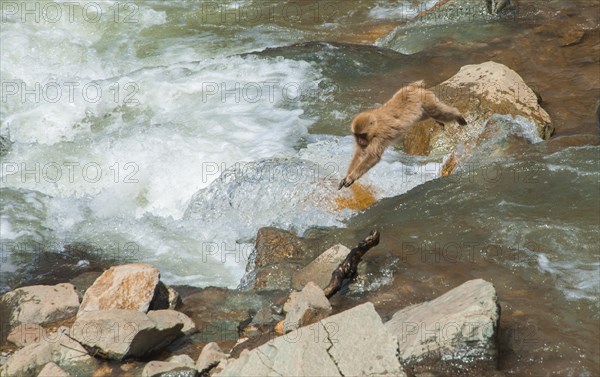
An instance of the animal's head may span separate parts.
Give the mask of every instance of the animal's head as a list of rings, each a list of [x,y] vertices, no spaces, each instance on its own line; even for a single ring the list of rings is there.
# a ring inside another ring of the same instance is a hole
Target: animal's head
[[[357,115],[353,120],[351,129],[357,143],[360,147],[364,147],[368,146],[372,139],[374,135],[374,131],[377,125],[377,121],[375,116],[369,112],[364,112]]]

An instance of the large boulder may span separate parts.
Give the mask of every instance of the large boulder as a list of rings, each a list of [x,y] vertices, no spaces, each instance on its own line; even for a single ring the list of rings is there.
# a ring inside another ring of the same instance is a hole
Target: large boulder
[[[299,329],[277,338],[251,351],[244,350],[238,359],[227,363],[216,376],[347,376],[353,375],[370,376],[388,375],[393,376],[405,376],[396,356],[397,340],[388,333],[371,303],[366,303],[308,326]]]
[[[135,310],[146,313],[151,308],[161,309],[168,308],[168,291],[165,295],[166,287],[160,283],[160,273],[156,267],[146,264],[126,264],[128,265],[113,266],[102,274],[85,293],[79,311],[78,315],[90,311],[117,309]],[[160,305],[152,303],[155,296],[163,298],[164,302]]]
[[[171,310],[152,311],[146,314],[136,310],[112,309],[108,310],[84,312],[79,315],[72,328],[72,336],[82,344],[93,350],[99,355],[108,359],[122,360],[128,357],[140,357],[162,348],[170,343],[180,335],[183,324],[179,316]]]
[[[536,94],[517,73],[504,65],[491,61],[480,64],[463,66],[458,73],[444,82],[430,89],[437,95],[439,99],[456,107],[464,114],[468,124],[464,126],[449,124],[443,127],[430,120],[417,124],[406,136],[403,141],[406,152],[412,154],[427,154],[438,157],[450,154],[463,158],[475,150],[480,142],[492,115],[496,114],[525,119],[534,123],[533,132],[542,139],[549,139],[554,129],[549,115],[540,105]]]
[[[327,286],[332,276],[332,273],[346,257],[350,253],[350,249],[340,244],[338,244],[328,249],[306,266],[292,276],[292,288],[296,290],[301,290],[309,281],[313,282],[322,289],[323,289]]]
[[[400,362],[404,365],[413,365],[426,364],[440,370],[461,370],[461,364],[471,365],[477,363],[487,370],[494,370],[497,365],[497,334],[500,309],[495,289],[492,284],[481,279],[469,281],[431,301],[410,306],[397,312],[385,325],[385,330],[397,338]]]
[[[5,294],[0,298],[0,303],[4,308],[3,313],[6,313],[6,318],[2,318],[2,324],[8,322],[8,327],[14,327],[20,324],[44,324],[56,322],[69,318],[76,314],[79,306],[79,299],[75,287],[71,284],[65,283],[52,286],[42,285],[24,287],[16,289]]]

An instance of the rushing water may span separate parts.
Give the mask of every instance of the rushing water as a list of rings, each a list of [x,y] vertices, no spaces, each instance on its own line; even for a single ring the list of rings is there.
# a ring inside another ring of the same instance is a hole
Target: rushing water
[[[248,0],[231,2],[167,1],[36,2],[31,15],[21,14],[23,4],[2,1],[1,58],[2,100],[0,104],[1,214],[0,292],[23,280],[41,252],[62,252],[67,244],[86,244],[99,259],[148,262],[159,266],[166,282],[174,284],[238,286],[258,227],[274,225],[301,233],[312,227],[334,227],[332,233],[351,245],[374,225],[381,228],[384,239],[380,247],[391,255],[385,266],[400,274],[412,269],[412,276],[450,274],[444,284],[456,285],[470,277],[484,277],[498,285],[507,328],[522,311],[538,322],[543,340],[522,357],[505,356],[503,369],[520,371],[510,363],[535,360],[523,370],[535,372],[545,356],[568,355],[586,361],[548,365],[563,374],[592,375],[599,370],[598,347],[593,345],[600,306],[599,204],[599,147],[591,146],[562,147],[560,143],[543,143],[531,135],[528,121],[499,117],[508,130],[476,153],[455,177],[439,178],[442,159],[408,156],[395,148],[387,151],[382,162],[361,181],[381,202],[363,213],[336,207],[337,186],[352,153],[352,139],[346,134],[349,121],[355,112],[383,101],[402,84],[423,77],[433,83],[445,80],[463,64],[496,59],[518,70],[548,101],[551,115],[557,120],[558,133],[588,131],[594,95],[598,96],[597,63],[585,57],[597,51],[597,16],[573,18],[573,24],[596,27],[581,43],[593,52],[574,52],[580,74],[573,79],[562,75],[573,70],[570,55],[559,55],[559,63],[547,61],[543,43],[528,42],[548,32],[530,27],[537,17],[553,13],[547,9],[527,13],[527,22],[513,23],[481,17],[464,27],[451,19],[415,25],[409,34],[389,26],[402,24],[436,2],[360,0],[340,3],[300,1],[274,4]],[[411,251],[406,265],[400,265],[407,242],[414,246],[462,245],[466,254],[459,265],[424,263]],[[501,50],[517,42],[531,47],[531,55]],[[570,338],[551,346],[566,335],[551,326],[571,328]],[[552,1],[544,5],[553,9],[570,6],[570,2]],[[379,47],[338,42],[376,42]],[[568,86],[574,79],[579,92]]]

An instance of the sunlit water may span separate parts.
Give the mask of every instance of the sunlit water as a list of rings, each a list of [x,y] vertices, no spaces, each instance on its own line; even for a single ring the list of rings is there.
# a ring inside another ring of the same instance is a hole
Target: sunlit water
[[[453,178],[439,178],[443,158],[411,157],[392,147],[360,183],[381,202],[363,213],[336,205],[349,191],[337,192],[337,182],[343,176],[352,152],[352,138],[348,136],[348,125],[354,113],[382,102],[401,83],[424,77],[440,81],[439,70],[451,76],[462,63],[472,63],[469,53],[450,58],[453,40],[472,52],[477,62],[487,60],[485,41],[497,41],[525,28],[483,15],[465,25],[450,17],[419,21],[415,33],[400,28],[380,36],[377,43],[381,47],[299,42],[348,40],[383,23],[402,24],[433,6],[436,2],[359,0],[341,3],[334,9],[324,4],[282,2],[270,7],[258,1],[213,2],[145,1],[134,4],[109,1],[75,5],[59,2],[39,2],[48,13],[25,17],[19,8],[2,8],[0,135],[1,183],[0,210],[0,292],[8,290],[39,252],[61,252],[66,244],[83,243],[100,252],[98,257],[120,262],[137,261],[158,265],[167,284],[238,286],[259,227],[276,226],[301,234],[311,227],[350,228],[349,244],[372,226],[382,227],[382,249],[394,254],[406,240],[427,245],[475,242],[483,265],[468,264],[455,271],[442,264],[408,264],[417,271],[453,275],[458,285],[467,276],[484,277],[498,285],[505,305],[516,305],[510,289],[538,284],[548,296],[520,298],[533,308],[542,303],[568,324],[582,325],[564,348],[589,358],[587,335],[597,335],[589,320],[599,308],[599,147],[545,148],[526,119],[497,118],[505,131],[481,146]],[[554,111],[572,130],[589,116],[579,111],[595,81],[585,80],[588,86],[572,102],[574,112]],[[570,354],[559,344],[553,352],[543,345],[533,348],[531,359]],[[550,344],[565,337],[543,319],[538,319]],[[527,78],[538,81],[542,90],[554,83],[533,67]],[[594,360],[581,368],[557,370],[586,376],[599,366]],[[572,93],[561,85],[560,90],[545,90],[552,100],[563,96],[568,102]],[[399,272],[385,264],[385,279],[378,286],[389,284]],[[422,65],[422,56],[444,63],[438,66]],[[435,45],[439,48],[430,55],[417,55]],[[448,50],[438,47],[449,39]],[[588,314],[578,317],[578,307]],[[509,310],[503,319],[516,315]]]

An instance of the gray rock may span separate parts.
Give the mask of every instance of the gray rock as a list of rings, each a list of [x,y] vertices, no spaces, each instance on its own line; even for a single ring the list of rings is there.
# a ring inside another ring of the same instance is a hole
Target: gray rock
[[[230,355],[225,354],[218,345],[217,343],[211,342],[206,345],[202,350],[195,364],[196,369],[201,373],[207,371],[212,368],[218,365],[222,360],[227,359]]]
[[[159,349],[169,344],[179,335],[183,325],[178,316],[169,310],[162,310],[151,312],[147,315],[137,310],[112,309],[102,311],[84,312],[79,315],[73,326],[72,336],[84,345],[93,349],[101,356],[110,359],[122,360],[128,357],[140,357],[148,353]]]
[[[322,289],[310,281],[300,292],[292,292],[284,306],[283,310],[287,313],[284,324],[284,332],[286,333],[319,321],[327,317],[331,312],[332,308]]]
[[[193,359],[186,355],[177,355],[170,358],[166,361],[152,361],[146,364],[142,372],[142,377],[175,376],[183,377],[188,375],[195,376],[196,372]]]
[[[75,315],[79,306],[79,299],[75,288],[72,284],[65,283],[52,286],[38,285],[19,288],[6,293],[0,298],[0,302],[6,309],[9,325],[13,327],[23,323],[44,324],[61,321]]]
[[[52,362],[46,364],[37,377],[71,377],[71,375],[59,367],[59,366]]]
[[[19,347],[24,347],[31,344],[39,342],[46,337],[46,333],[45,329],[40,326],[36,324],[22,324],[15,327],[7,336],[7,340],[12,343]]]
[[[348,376],[352,375],[373,376],[389,375],[394,376],[405,376],[396,356],[397,340],[388,333],[371,303],[366,303],[311,325],[296,330],[263,345],[251,351],[243,351],[238,359],[227,363],[222,371],[214,375],[219,377],[230,376]]]
[[[147,264],[126,264],[128,265],[114,266],[104,272],[85,293],[79,310],[78,315],[90,311],[117,309],[126,309],[137,310],[144,313],[148,311],[152,305],[153,308],[168,308],[168,293],[165,286],[159,286],[160,273],[157,268]],[[162,298],[166,302],[160,303],[152,302],[158,287],[159,294],[156,296]]]
[[[92,372],[95,368],[96,362],[79,343],[70,338],[68,329],[64,327],[60,327],[56,333],[50,334],[39,342],[31,344],[19,350],[12,355],[0,371],[0,375],[4,375],[13,377],[22,376],[36,376],[48,362],[53,362],[57,364],[62,368],[66,370],[77,370],[83,373]]]
[[[309,281],[313,282],[322,289],[323,289],[327,286],[331,278],[332,273],[346,257],[350,253],[350,249],[340,244],[338,244],[325,251],[305,267],[293,275],[292,280],[292,288],[296,290],[301,290]]]
[[[469,281],[431,301],[414,305],[399,311],[385,324],[386,330],[397,337],[399,348],[399,360],[403,365],[418,363],[422,361],[454,364],[458,362],[471,363],[476,362],[486,364],[493,370],[497,364],[497,353],[496,342],[500,310],[495,290],[492,284],[481,279]]]

